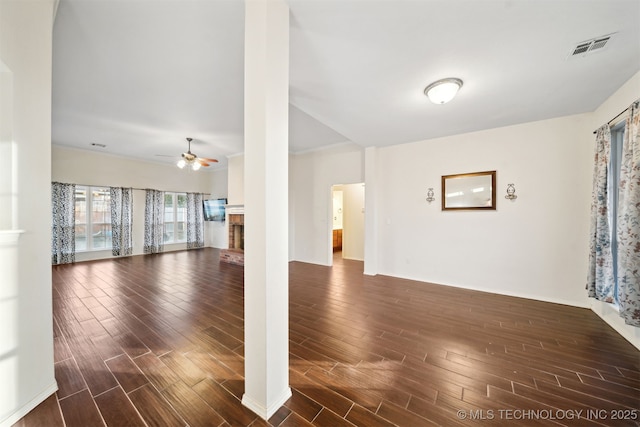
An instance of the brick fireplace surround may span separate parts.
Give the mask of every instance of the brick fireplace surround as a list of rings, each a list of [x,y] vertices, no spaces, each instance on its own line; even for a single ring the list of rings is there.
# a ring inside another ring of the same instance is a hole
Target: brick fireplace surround
[[[244,265],[244,213],[229,213],[228,216],[229,242],[229,248],[220,250],[220,261],[238,265]]]

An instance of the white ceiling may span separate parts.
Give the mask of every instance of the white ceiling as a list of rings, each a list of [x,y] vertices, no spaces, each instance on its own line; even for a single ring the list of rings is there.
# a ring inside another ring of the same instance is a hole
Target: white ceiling
[[[289,0],[291,12],[290,57],[290,151],[294,153],[346,142],[367,146],[384,146],[592,111],[640,69],[640,0]],[[173,162],[186,148],[186,137],[194,138],[192,151],[203,157],[217,157],[224,168],[227,156],[243,152],[243,67],[244,1],[234,0],[61,0],[55,21],[53,51],[53,144],[160,162]],[[465,83],[455,100],[445,105],[432,105],[422,93],[427,84],[444,77],[460,77]],[[567,58],[575,43],[612,33],[617,33],[603,50],[583,57]],[[94,148],[91,143],[106,144],[106,148]]]

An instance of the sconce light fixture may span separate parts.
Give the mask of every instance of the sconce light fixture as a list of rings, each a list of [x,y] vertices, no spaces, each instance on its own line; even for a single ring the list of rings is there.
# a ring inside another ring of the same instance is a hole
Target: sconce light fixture
[[[435,200],[433,188],[428,188],[427,194],[426,201],[430,203],[434,201]]]
[[[511,200],[515,200],[517,197],[517,195],[515,195],[515,189],[514,184],[508,184],[506,192],[507,192],[507,195],[505,197],[506,199]]]

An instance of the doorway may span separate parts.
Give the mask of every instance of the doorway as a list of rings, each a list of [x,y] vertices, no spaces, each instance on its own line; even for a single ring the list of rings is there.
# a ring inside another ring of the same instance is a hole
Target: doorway
[[[332,224],[330,237],[332,257],[338,257],[353,260],[364,261],[364,183],[358,183],[354,184],[342,184],[332,186],[331,190],[332,200],[331,219],[330,224]]]

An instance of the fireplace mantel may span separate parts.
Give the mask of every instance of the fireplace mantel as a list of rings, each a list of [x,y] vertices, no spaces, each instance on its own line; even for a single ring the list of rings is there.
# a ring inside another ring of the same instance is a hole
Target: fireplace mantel
[[[225,205],[226,210],[228,214],[239,214],[243,215],[244,213],[244,205]]]

